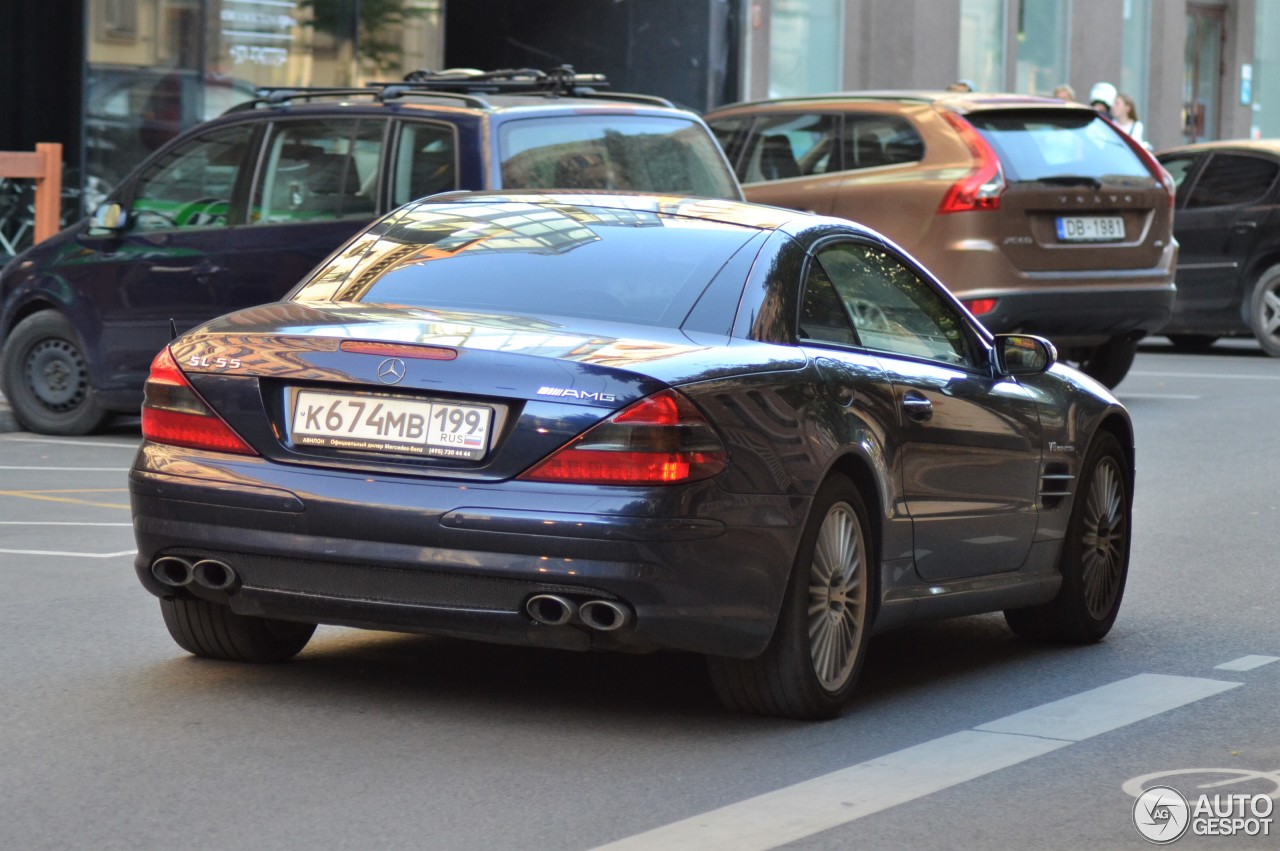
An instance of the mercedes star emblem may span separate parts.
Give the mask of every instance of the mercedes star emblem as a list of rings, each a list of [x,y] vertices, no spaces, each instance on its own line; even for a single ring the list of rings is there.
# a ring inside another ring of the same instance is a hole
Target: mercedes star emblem
[[[380,363],[377,372],[377,376],[380,381],[386,384],[397,384],[404,378],[406,371],[406,366],[403,360],[396,358],[388,358]]]

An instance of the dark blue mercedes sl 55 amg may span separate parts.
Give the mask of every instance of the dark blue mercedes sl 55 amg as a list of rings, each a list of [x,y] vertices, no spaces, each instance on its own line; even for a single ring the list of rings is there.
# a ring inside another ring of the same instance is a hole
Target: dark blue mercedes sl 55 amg
[[[130,477],[140,582],[155,595],[175,642],[197,656],[253,662],[285,660],[301,650],[320,623],[575,649],[682,650],[705,654],[716,691],[731,709],[800,718],[829,717],[841,711],[855,686],[870,634],[916,619],[1003,610],[1014,632],[1035,639],[1097,642],[1114,624],[1127,574],[1134,467],[1132,423],[1123,407],[1098,383],[1057,362],[1052,345],[1028,335],[992,336],[924,269],[878,234],[846,221],[739,203],[644,195],[476,193],[419,201],[386,216],[353,238],[280,302],[229,314],[177,338],[154,361],[146,388],[142,445]]]

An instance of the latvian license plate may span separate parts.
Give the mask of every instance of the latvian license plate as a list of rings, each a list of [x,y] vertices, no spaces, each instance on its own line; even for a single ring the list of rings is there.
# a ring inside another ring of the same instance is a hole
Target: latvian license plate
[[[299,390],[294,405],[291,433],[294,444],[367,451],[400,453],[459,459],[481,459],[487,451],[493,412],[491,408],[438,401],[413,400],[385,397],[349,395]]]
[[[1126,238],[1123,218],[1118,216],[1064,216],[1057,218],[1057,236],[1060,241],[1122,241]]]

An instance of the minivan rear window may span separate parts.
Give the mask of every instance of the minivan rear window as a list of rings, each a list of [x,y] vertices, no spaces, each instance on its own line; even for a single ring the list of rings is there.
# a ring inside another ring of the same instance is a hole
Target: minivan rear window
[[[1080,110],[1060,111],[1037,110],[1024,112],[983,112],[964,116],[991,145],[999,157],[1007,179],[1014,182],[1079,177],[1101,180],[1120,177],[1155,179],[1117,130],[1095,115]]]
[[[500,125],[499,142],[503,188],[606,190],[654,192],[740,200],[741,191],[711,134],[700,123],[680,118],[643,115],[592,115],[588,116],[511,120]]]

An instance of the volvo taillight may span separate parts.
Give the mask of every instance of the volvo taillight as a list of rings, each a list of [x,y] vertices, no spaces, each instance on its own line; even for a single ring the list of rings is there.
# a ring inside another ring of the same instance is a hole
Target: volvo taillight
[[[999,209],[1000,198],[1007,186],[997,155],[990,145],[967,120],[955,113],[943,112],[942,116],[956,131],[969,149],[975,163],[971,171],[951,186],[939,206],[938,213],[948,213]]]
[[[212,410],[191,385],[167,346],[153,360],[148,378],[144,386],[144,401],[142,409],[142,434],[145,439],[158,443],[250,455],[257,454],[235,431]]]
[[[727,463],[727,453],[716,431],[692,402],[674,390],[665,390],[637,402],[588,430],[518,478],[527,481],[614,485],[653,485],[687,483],[711,477],[722,471]]]

